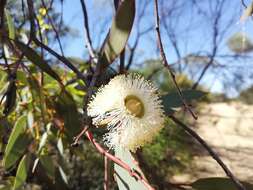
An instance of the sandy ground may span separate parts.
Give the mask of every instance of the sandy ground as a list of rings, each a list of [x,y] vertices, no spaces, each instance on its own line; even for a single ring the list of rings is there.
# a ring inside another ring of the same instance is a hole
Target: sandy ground
[[[240,180],[244,180],[249,182],[253,182],[253,107],[236,102],[231,103],[217,103],[203,106],[201,113],[199,114],[199,118],[193,128],[201,137],[205,139],[212,148],[219,154],[222,159],[232,171]],[[172,179],[173,182],[190,182],[196,179],[206,177],[224,177],[225,175],[223,171],[217,163],[204,151],[200,151],[196,150],[191,169],[185,172],[184,174],[175,176]]]

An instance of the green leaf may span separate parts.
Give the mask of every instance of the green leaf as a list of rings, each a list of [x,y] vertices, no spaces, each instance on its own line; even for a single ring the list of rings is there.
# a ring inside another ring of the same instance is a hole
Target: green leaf
[[[21,157],[31,140],[29,135],[25,133],[25,131],[27,127],[27,123],[26,116],[21,116],[17,121],[15,125],[9,138],[8,143],[6,147],[3,160],[3,164],[6,169],[7,169],[10,167]]]
[[[1,186],[0,185],[0,190],[10,190],[12,186],[11,184],[7,184],[9,185]]]
[[[135,0],[126,0],[121,3],[119,8],[118,9],[115,17],[114,17],[110,31],[107,37],[101,52],[101,59],[100,61],[102,65],[103,70],[114,61],[117,56],[122,52],[126,44],[132,28],[134,20],[135,14]]]
[[[46,133],[45,131],[40,139],[39,148],[38,147],[38,152],[41,152],[42,149],[45,145],[47,141],[48,137],[48,133],[46,130]]]
[[[68,92],[64,91],[63,91],[58,98],[55,103],[56,111],[58,116],[65,121],[64,122],[64,131],[69,141],[70,139],[71,143],[73,141],[73,137],[77,135],[80,131],[81,122],[79,114],[77,108],[76,104],[73,98]]]
[[[58,75],[48,64],[38,53],[27,45],[19,41],[16,40],[14,41],[19,50],[26,56],[28,60],[29,60],[37,66],[43,71],[45,72],[56,80],[60,83],[62,83],[60,77]]]
[[[40,157],[40,161],[42,165],[45,170],[47,175],[52,179],[56,178],[55,177],[55,166],[53,160],[52,160],[53,158],[47,155],[44,155]]]
[[[174,112],[173,108],[177,108],[182,106],[183,104],[181,99],[178,93],[176,92],[172,92],[174,93],[169,93],[161,97],[163,104],[165,112],[165,113],[170,115],[171,114]],[[199,91],[197,90],[184,90],[183,89],[182,94],[186,102],[189,103],[190,101],[198,99],[206,95],[206,92]]]
[[[26,85],[27,83],[27,76],[25,72],[21,71],[18,70],[16,74],[17,76],[17,80],[19,83],[19,85]]]
[[[8,10],[5,10],[5,13],[8,27],[9,35],[10,40],[11,39],[15,39],[15,29],[14,25],[13,20]]]
[[[57,147],[59,151],[59,152],[63,157],[64,150],[63,141],[62,143],[62,138],[59,138],[57,143]]]
[[[59,166],[59,171],[63,181],[67,184],[68,184],[68,179],[66,174],[62,168],[63,167]]]
[[[140,190],[144,190],[148,189],[143,185],[143,183],[137,180],[133,177],[129,175],[129,172],[124,169],[116,164],[114,164],[114,168],[116,176],[116,180],[118,185],[119,190],[136,190],[136,189]],[[134,163],[134,159],[129,151],[128,151],[121,149],[116,149],[115,152],[115,156],[116,156],[126,163],[133,169],[137,171],[138,171],[138,173],[142,174],[142,172]]]
[[[24,183],[25,182],[28,175],[30,160],[30,155],[24,155],[19,164],[16,175],[14,183],[13,190],[19,189]]]
[[[6,95],[6,100],[4,105],[4,109],[3,112],[5,116],[8,116],[13,110],[15,106],[16,100],[16,93],[17,89],[16,85],[15,80],[11,80],[9,83],[8,87],[4,95],[5,97]]]
[[[237,190],[236,186],[234,184],[231,180],[227,178],[222,178],[214,177],[212,178],[203,178],[198,180],[191,184],[191,185],[194,189],[195,190]],[[245,187],[248,190],[253,190],[253,185],[246,182],[242,182],[242,183]]]

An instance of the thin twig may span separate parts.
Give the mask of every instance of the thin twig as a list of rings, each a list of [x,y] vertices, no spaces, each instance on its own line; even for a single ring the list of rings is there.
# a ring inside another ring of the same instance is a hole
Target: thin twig
[[[33,1],[31,0],[27,0],[28,10],[29,19],[30,23],[30,39],[34,38],[35,36],[36,38],[36,30],[35,26],[36,27],[34,18],[36,17],[35,14],[34,10]]]
[[[49,16],[48,10],[44,1],[45,0],[43,0],[41,1],[44,8],[45,10],[46,8],[46,14],[48,18],[50,25],[51,23],[52,28],[55,33],[55,36],[57,41],[59,45],[62,56],[64,56],[63,48],[61,42],[59,34],[50,15]]]
[[[74,138],[74,142],[70,145],[73,147],[75,147],[79,145],[78,143],[80,139],[86,132],[90,127],[91,126],[86,126],[84,127],[83,127],[82,131],[75,137]]]
[[[37,39],[35,33],[34,10],[33,3],[31,0],[27,0],[29,14],[29,18],[31,27],[30,32],[30,37],[37,46],[41,47],[47,51],[52,55],[54,56],[63,63],[76,74],[78,78],[82,79],[82,80],[86,85],[88,84],[84,76],[69,60],[63,56],[60,55],[55,51],[46,45],[42,42]]]
[[[6,3],[6,0],[1,0],[0,5],[0,28],[1,30],[4,26],[4,11]]]
[[[54,56],[63,63],[76,74],[79,79],[83,79],[82,80],[86,85],[87,87],[87,83],[88,84],[86,79],[83,74],[84,73],[82,73],[65,57],[60,55],[55,51],[43,43],[41,42],[36,38],[33,39],[33,40],[35,44],[43,48],[52,55]]]
[[[108,164],[109,166],[109,161],[107,157],[105,155],[104,158],[104,190],[109,190],[109,169]]]
[[[88,131],[87,130],[86,135],[89,140],[95,147],[99,152],[100,153],[105,156],[124,169],[129,172],[130,176],[131,176],[143,183],[147,188],[149,190],[154,190],[154,188],[140,175],[135,171],[131,169],[131,167],[127,164],[118,158],[111,154],[106,150],[98,143],[96,141],[93,137],[92,133]]]
[[[167,68],[170,74],[174,84],[176,88],[182,102],[184,106],[189,112],[193,117],[195,119],[197,119],[197,117],[193,111],[191,109],[186,102],[178,85],[176,81],[176,79],[175,75],[169,65],[165,54],[161,38],[160,29],[160,23],[158,7],[158,1],[156,0],[154,0],[155,4],[155,9],[154,9],[156,21],[156,28],[155,26],[157,36],[158,46],[160,51],[161,59],[162,57],[162,62],[165,68]]]
[[[82,8],[83,15],[84,19],[84,28],[86,43],[86,47],[87,45],[88,51],[90,56],[93,61],[97,62],[96,57],[95,51],[94,50],[92,46],[92,43],[89,30],[88,14],[86,8],[86,6],[84,0],[80,0],[80,1]]]
[[[241,4],[242,4],[244,8],[247,8],[247,6],[245,2],[243,1],[245,0],[241,0]]]
[[[172,116],[169,116],[173,121],[181,127],[188,133],[198,141],[208,152],[212,157],[222,168],[226,174],[232,181],[234,183],[238,190],[246,190],[245,188],[233,174],[228,168],[225,164],[220,158],[217,153],[213,150],[212,149],[199,135],[185,124],[180,121],[175,117],[171,115]]]

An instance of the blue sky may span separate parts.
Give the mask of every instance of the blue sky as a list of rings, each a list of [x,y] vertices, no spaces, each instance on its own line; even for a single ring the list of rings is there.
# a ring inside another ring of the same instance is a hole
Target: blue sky
[[[187,25],[195,26],[191,30],[177,34],[179,39],[179,48],[183,56],[188,54],[189,52],[208,51],[211,45],[211,38],[209,38],[211,31],[209,27],[210,23],[206,22],[207,23],[202,22],[200,16],[195,12],[191,12],[191,10],[184,10],[188,12],[180,19],[176,20],[176,27],[178,27],[178,31]],[[74,30],[74,37],[67,37],[64,44],[65,54],[68,56],[80,57],[82,58],[87,57],[87,50],[85,47],[85,41],[83,33],[83,17],[81,7],[79,0],[65,0],[63,9],[64,13],[64,22]],[[113,1],[109,0],[86,0],[86,2],[89,18],[90,30],[94,46],[99,48],[109,28],[111,18],[114,13],[112,6]],[[239,23],[240,14],[242,13],[243,7],[239,0],[232,0],[225,6],[227,6],[224,10],[224,15],[220,24],[221,26],[228,21],[236,11],[238,14],[236,18],[231,24],[230,28],[224,36],[221,47],[219,50],[221,54],[231,53],[227,47],[226,44],[227,39],[233,34],[237,32],[244,32],[253,39],[253,23],[250,19],[244,23]],[[155,39],[155,32],[152,31],[142,39],[139,44],[137,52],[136,63],[138,63],[144,60],[152,58],[157,59],[159,56]],[[221,81],[216,74],[210,73],[204,78],[203,83],[207,85],[212,91],[219,92],[223,91]],[[177,59],[176,54],[164,31],[162,34],[166,54],[170,63],[174,63]],[[150,3],[147,8],[148,13],[145,17],[139,24],[144,28],[154,23],[154,19],[152,15],[153,7],[153,3]],[[130,43],[134,40],[136,29],[136,23],[129,39]],[[204,8],[209,8],[208,0],[204,0],[200,5]],[[139,4],[147,2],[146,0],[139,0]],[[141,6],[137,5],[137,13]],[[250,71],[245,70],[246,74],[250,74]],[[243,62],[239,64],[249,64],[251,63]],[[249,80],[245,87],[251,82]],[[247,4],[249,1],[245,1]]]

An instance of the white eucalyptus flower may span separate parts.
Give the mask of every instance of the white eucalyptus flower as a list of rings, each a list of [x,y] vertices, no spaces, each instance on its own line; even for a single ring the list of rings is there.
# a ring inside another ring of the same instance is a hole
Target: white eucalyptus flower
[[[148,81],[139,75],[135,74],[130,74],[126,75],[119,75],[115,77],[106,85],[100,88],[97,93],[93,96],[91,101],[88,105],[88,115],[93,118],[93,124],[99,127],[100,126],[107,125],[109,132],[104,135],[105,144],[110,148],[114,149],[118,147],[126,149],[135,152],[137,148],[147,143],[151,142],[154,137],[164,125],[164,116],[162,106],[156,88]]]

